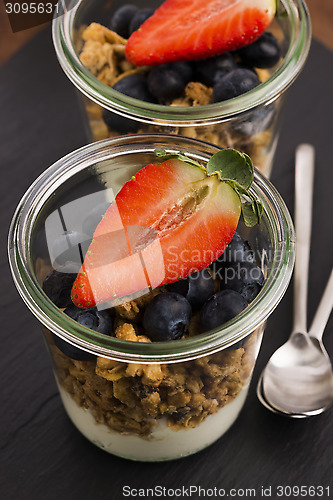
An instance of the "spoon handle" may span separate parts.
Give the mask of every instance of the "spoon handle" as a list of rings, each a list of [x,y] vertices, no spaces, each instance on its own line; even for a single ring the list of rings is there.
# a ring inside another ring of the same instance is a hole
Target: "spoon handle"
[[[316,312],[309,331],[309,335],[315,338],[320,341],[322,338],[324,331],[332,310],[333,306],[333,268],[323,294],[319,305]]]
[[[307,332],[307,300],[308,278],[310,249],[312,216],[312,206],[314,175],[314,159],[315,155],[313,146],[309,144],[300,144],[296,150],[295,185],[295,216],[296,238],[296,252],[294,282],[294,317],[293,332]]]

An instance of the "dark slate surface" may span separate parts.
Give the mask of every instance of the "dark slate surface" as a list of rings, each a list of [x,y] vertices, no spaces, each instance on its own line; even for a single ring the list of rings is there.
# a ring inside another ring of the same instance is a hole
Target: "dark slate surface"
[[[270,318],[248,399],[238,421],[226,435],[205,451],[182,460],[165,463],[150,464],[129,462],[107,454],[86,441],[71,424],[62,407],[38,324],[20,299],[12,283],[6,257],[6,240],[9,223],[16,205],[27,187],[44,169],[66,153],[85,143],[85,136],[75,92],[57,63],[51,42],[50,29],[45,29],[8,63],[0,69],[0,119],[1,209],[0,213],[1,247],[1,281],[0,296],[2,312],[1,355],[1,464],[0,471],[1,497],[5,499],[31,500],[122,499],[124,485],[136,488],[160,486],[167,488],[186,488],[180,498],[185,498],[190,486],[223,489],[228,493],[231,488],[256,489],[256,498],[264,498],[261,489],[272,487],[271,498],[289,498],[288,494],[278,497],[277,485],[331,487],[330,495],[324,490],[324,498],[333,497],[332,469],[333,457],[332,409],[320,416],[300,421],[275,416],[262,407],[256,398],[255,387],[260,373],[271,353],[286,340],[292,324],[292,291],[290,287],[279,307]],[[308,141],[314,144],[317,150],[309,297],[309,321],[313,316],[332,265],[333,234],[332,227],[332,210],[333,162],[331,156],[333,101],[333,54],[317,42],[313,42],[309,59],[303,72],[290,91],[272,179],[293,213],[294,179],[294,150],[298,143]],[[326,330],[325,342],[329,352],[333,357],[333,317]],[[200,498],[194,492],[191,498]]]

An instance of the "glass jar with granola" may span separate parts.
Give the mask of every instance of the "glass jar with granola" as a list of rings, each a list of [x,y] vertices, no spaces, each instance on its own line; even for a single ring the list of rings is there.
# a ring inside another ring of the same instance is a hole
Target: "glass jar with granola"
[[[191,4],[192,14],[182,12],[182,3],[177,0],[169,0],[159,9],[161,1],[131,3],[132,10],[116,2],[75,0],[65,13],[55,18],[53,25],[53,36],[56,52],[62,68],[79,91],[84,104],[84,119],[89,127],[89,139],[94,140],[134,133],[171,133],[199,139],[224,147],[233,147],[248,154],[262,173],[269,177],[281,123],[281,111],[286,91],[302,69],[309,50],[311,35],[310,20],[303,0],[280,0],[275,14],[276,0],[262,0],[219,3],[213,0]],[[218,32],[208,14],[213,9],[227,9],[217,16],[229,25],[218,25]],[[216,36],[209,45],[204,38],[216,31]],[[193,45],[201,47],[206,41],[210,48],[193,49]],[[161,44],[169,40],[169,46],[163,47],[155,43],[157,38]],[[192,39],[192,32],[204,39]],[[178,51],[170,57],[176,42]],[[251,17],[251,8],[260,13]],[[171,21],[164,25],[171,10]],[[151,45],[154,58],[148,57]],[[170,36],[175,26],[175,40]],[[219,46],[220,32],[224,38]]]
[[[244,405],[267,319],[282,298],[292,274],[295,237],[290,215],[276,190],[258,171],[254,172],[248,156],[233,150],[224,150],[200,141],[174,135],[146,134],[109,139],[86,146],[60,160],[41,175],[25,194],[13,218],[9,236],[9,257],[14,281],[24,301],[42,325],[63,404],[74,425],[93,443],[112,454],[131,459],[149,461],[169,460],[197,452],[213,443],[230,428]]]

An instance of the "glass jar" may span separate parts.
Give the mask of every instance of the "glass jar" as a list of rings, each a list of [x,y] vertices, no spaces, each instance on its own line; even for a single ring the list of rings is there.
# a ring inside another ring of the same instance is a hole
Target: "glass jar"
[[[85,110],[84,119],[87,125],[90,140],[97,140],[128,133],[170,133],[200,139],[224,147],[232,147],[248,154],[260,171],[269,177],[281,124],[281,108],[284,100],[285,92],[300,72],[307,58],[311,37],[311,27],[308,13],[305,3],[301,0],[281,0],[278,13],[268,30],[274,34],[280,43],[283,58],[271,70],[257,70],[262,84],[247,93],[226,101],[209,104],[205,104],[205,97],[200,96],[200,88],[194,87],[189,93],[190,97],[180,102],[173,102],[173,106],[150,103],[129,97],[111,88],[108,59],[115,57],[108,52],[113,44],[97,42],[99,34],[92,30],[91,36],[94,41],[93,51],[82,56],[83,42],[82,35],[84,28],[95,22],[107,25],[113,12],[119,6],[119,2],[105,1],[74,0],[68,6],[66,13],[56,18],[53,24],[53,39],[59,61],[65,73],[80,92]],[[155,8],[162,2],[152,1],[148,5]],[[145,3],[133,1],[143,8]]]
[[[254,300],[237,316],[220,327],[203,333],[198,333],[198,316],[193,314],[187,338],[161,342],[149,342],[142,329],[142,312],[151,299],[150,293],[108,310],[112,315],[115,334],[107,335],[95,331],[75,321],[63,312],[64,304],[51,301],[45,287],[45,278],[55,270],[61,271],[70,261],[72,268],[67,268],[68,274],[77,272],[75,261],[81,259],[93,232],[89,230],[92,214],[96,208],[112,201],[123,185],[143,166],[156,161],[154,150],[161,147],[169,153],[186,152],[187,156],[204,164],[218,148],[207,143],[173,135],[148,135],[144,134],[110,139],[88,145],[64,157],[44,172],[27,191],[16,210],[9,232],[9,257],[13,278],[20,294],[27,306],[40,321],[53,362],[54,372],[65,409],[76,427],[93,443],[112,454],[131,459],[149,461],[169,460],[197,452],[217,440],[233,424],[245,401],[267,318],[279,303],[289,283],[293,268],[295,236],[291,219],[285,204],[272,184],[257,171],[251,190],[263,202],[263,215],[260,223],[249,230],[240,220],[237,230],[248,241],[265,276],[265,284]]]

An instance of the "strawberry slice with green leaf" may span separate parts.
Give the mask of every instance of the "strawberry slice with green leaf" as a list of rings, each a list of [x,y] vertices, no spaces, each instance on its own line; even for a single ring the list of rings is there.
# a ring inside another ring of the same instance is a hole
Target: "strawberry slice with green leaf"
[[[91,307],[102,304],[116,305],[125,296],[146,293],[149,289],[176,281],[206,267],[221,255],[235,233],[241,212],[247,225],[254,225],[261,218],[262,206],[249,191],[253,178],[253,165],[248,156],[231,149],[224,149],[213,155],[205,167],[182,154],[167,155],[164,150],[156,150],[154,154],[164,162],[145,166],[123,186],[97,227],[80,271],[72,287],[72,301],[79,307]]]
[[[267,29],[274,17],[276,9],[276,0],[166,0],[140,28],[131,35],[126,45],[125,53],[128,60],[137,66],[146,65],[154,65],[179,61],[201,59],[215,56],[225,52],[238,49],[255,41]]]

